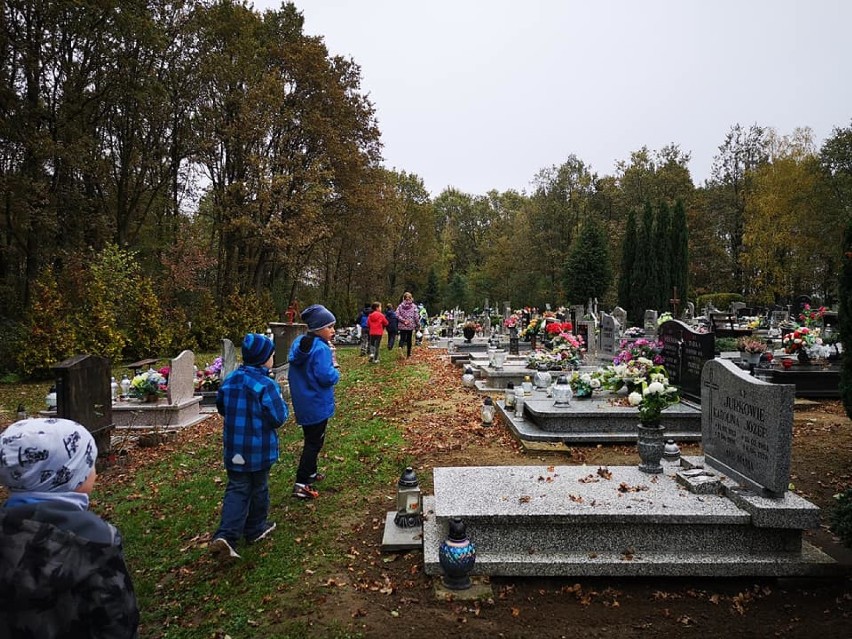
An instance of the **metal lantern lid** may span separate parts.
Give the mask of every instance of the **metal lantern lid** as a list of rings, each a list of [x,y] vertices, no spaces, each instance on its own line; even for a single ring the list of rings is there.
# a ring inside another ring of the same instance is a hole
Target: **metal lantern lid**
[[[506,384],[506,389],[514,389],[514,384],[512,381],[508,381]]]
[[[493,405],[493,401],[490,396],[486,396],[484,399],[484,405],[488,406]]]
[[[417,487],[419,484],[415,473],[412,467],[409,466],[405,469],[398,482],[398,487],[403,488],[410,488]]]
[[[556,384],[561,385],[567,385],[569,384],[567,376],[563,375],[561,375],[556,379]]]
[[[449,527],[448,540],[456,542],[462,542],[467,540],[466,530],[466,526],[460,518],[452,518],[449,523]]]

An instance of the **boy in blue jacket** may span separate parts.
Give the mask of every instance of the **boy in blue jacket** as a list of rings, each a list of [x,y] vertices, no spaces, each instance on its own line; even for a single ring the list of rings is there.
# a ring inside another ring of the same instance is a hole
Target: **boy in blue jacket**
[[[292,343],[288,358],[289,364],[288,377],[293,408],[297,422],[303,429],[304,443],[293,492],[294,497],[300,499],[315,499],[319,494],[313,485],[325,477],[317,470],[317,460],[323,445],[327,423],[335,410],[334,386],[339,380],[340,376],[335,364],[331,344],[335,333],[334,329],[336,321],[334,315],[323,306],[318,304],[307,307],[301,314],[301,318],[308,328],[307,334],[297,337]]]
[[[224,419],[223,439],[224,447],[224,462],[228,477],[222,508],[221,521],[210,545],[210,550],[224,560],[241,558],[234,548],[242,536],[250,543],[260,541],[275,529],[276,524],[268,520],[269,498],[268,479],[271,467],[279,457],[277,430],[290,415],[282,396],[279,385],[268,376],[273,363],[274,344],[268,337],[255,333],[250,333],[245,336],[242,346],[243,364],[225,379],[217,394],[217,409]]]

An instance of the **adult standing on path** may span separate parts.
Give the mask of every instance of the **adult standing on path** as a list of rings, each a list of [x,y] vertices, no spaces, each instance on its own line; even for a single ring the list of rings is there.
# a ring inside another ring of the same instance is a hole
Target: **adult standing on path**
[[[409,292],[405,292],[403,296],[403,301],[397,308],[396,312],[397,316],[399,333],[399,345],[400,349],[406,346],[406,356],[410,357],[412,345],[412,334],[418,327],[420,318],[419,311],[413,300],[413,295]]]

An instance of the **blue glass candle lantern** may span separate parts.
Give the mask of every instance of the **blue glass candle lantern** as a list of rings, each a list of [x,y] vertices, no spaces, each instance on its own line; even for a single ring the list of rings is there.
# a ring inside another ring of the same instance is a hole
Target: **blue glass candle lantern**
[[[476,557],[475,547],[467,537],[465,524],[458,518],[452,518],[449,523],[449,533],[447,538],[441,545],[439,549],[439,563],[444,572],[443,583],[448,589],[461,590],[469,588],[471,584],[469,574],[473,568]]]

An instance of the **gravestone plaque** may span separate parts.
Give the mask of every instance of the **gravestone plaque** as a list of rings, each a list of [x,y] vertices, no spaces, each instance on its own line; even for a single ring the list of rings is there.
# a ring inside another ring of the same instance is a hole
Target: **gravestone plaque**
[[[658,314],[656,310],[646,310],[644,316],[643,327],[647,336],[654,336],[657,332],[657,326]]]
[[[701,400],[701,376],[705,363],[714,359],[715,339],[714,333],[698,333],[679,320],[671,320],[661,324],[659,338],[663,343],[663,364],[666,369],[670,382],[679,388],[682,397],[696,402]]]
[[[110,452],[110,434],[113,427],[112,402],[110,384],[111,373],[109,359],[91,355],[77,355],[62,362],[53,367],[57,397],[57,417],[72,420],[85,426],[92,434],[101,456],[105,460]]]
[[[707,465],[766,497],[781,498],[787,490],[789,482],[795,386],[785,384],[770,384],[752,377],[731,362],[719,359],[707,362],[702,375],[702,444]]]
[[[194,396],[195,362],[195,357],[193,351],[189,350],[184,350],[175,358],[171,360],[170,367],[167,396],[168,403],[173,405],[183,403]]]
[[[627,328],[627,314],[626,310],[618,306],[613,309],[612,315],[618,323],[622,331]]]
[[[232,372],[237,368],[236,353],[233,342],[227,338],[222,338],[222,369],[219,377],[223,380]]]
[[[604,312],[601,317],[600,338],[600,350],[602,355],[607,356],[614,357],[616,350],[616,345],[618,334],[618,325],[614,317]]]

